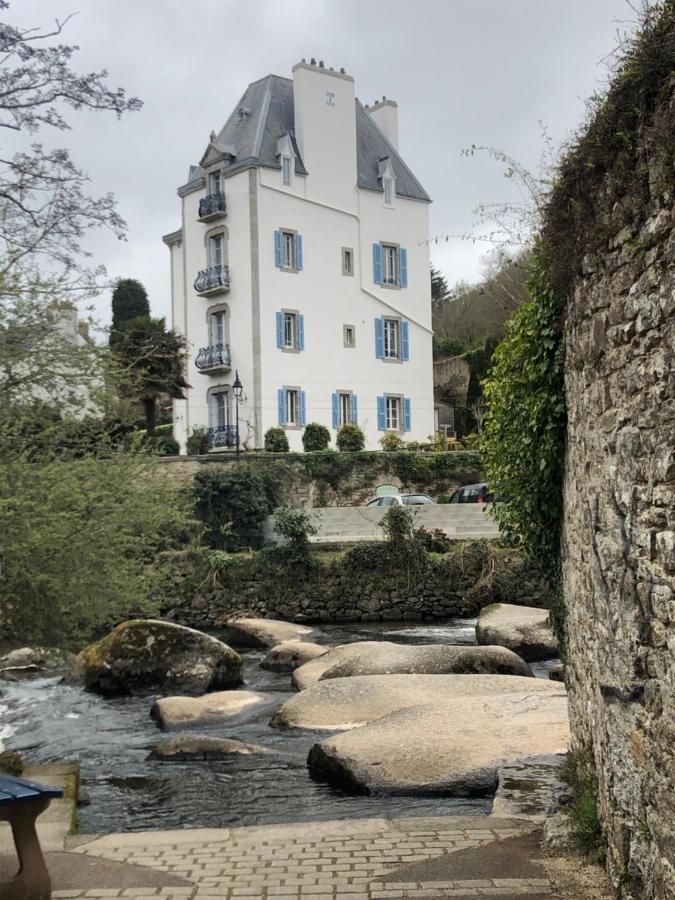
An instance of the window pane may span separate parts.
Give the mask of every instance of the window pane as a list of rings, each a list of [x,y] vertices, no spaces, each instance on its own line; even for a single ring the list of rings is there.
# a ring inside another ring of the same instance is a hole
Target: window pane
[[[399,358],[399,334],[400,324],[397,320],[385,319],[384,326],[384,352],[385,358]]]
[[[399,414],[400,402],[399,398],[393,397],[387,397],[386,406],[386,426],[388,430],[399,430],[399,424],[400,418]]]
[[[340,425],[351,424],[351,395],[346,393],[342,393],[339,395],[340,409]]]
[[[221,266],[223,263],[223,235],[216,235],[210,238],[210,266]]]
[[[293,425],[297,424],[297,391],[293,390],[288,390],[286,393],[286,424]]]
[[[283,256],[282,263],[285,268],[294,268],[295,252],[295,235],[285,232],[283,234],[283,245],[282,243]]]
[[[220,344],[224,343],[225,327],[225,312],[220,312],[212,315],[211,323],[212,325],[211,331],[212,343],[216,344]]]
[[[292,313],[284,313],[284,347],[288,349],[296,349],[296,316]]]
[[[216,193],[220,192],[220,171],[210,173],[209,178],[209,193]]]
[[[282,157],[282,180],[283,184],[287,186],[290,185],[291,167],[291,160],[287,157]]]

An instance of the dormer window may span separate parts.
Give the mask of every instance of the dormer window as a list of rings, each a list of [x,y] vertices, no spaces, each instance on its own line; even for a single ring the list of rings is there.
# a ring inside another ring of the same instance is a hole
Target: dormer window
[[[393,208],[396,194],[395,189],[395,176],[389,156],[379,160],[378,167],[379,178],[381,182],[383,191],[383,205],[388,208]]]
[[[277,143],[277,156],[280,162],[282,185],[288,187],[292,186],[292,181],[296,155],[292,140],[290,135],[287,133],[280,137]]]
[[[208,186],[209,188],[208,192],[210,195],[219,194],[221,191],[221,170],[217,170],[208,174]]]

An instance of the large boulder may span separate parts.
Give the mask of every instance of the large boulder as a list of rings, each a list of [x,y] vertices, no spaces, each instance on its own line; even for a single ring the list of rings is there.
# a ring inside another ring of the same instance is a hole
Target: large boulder
[[[226,724],[231,725],[249,721],[279,702],[279,695],[243,690],[210,693],[199,697],[174,696],[161,698],[154,703],[151,709],[151,715],[163,730],[182,728],[188,729],[198,726]]]
[[[225,640],[237,648],[271,648],[283,642],[293,640],[301,640],[313,633],[313,629],[303,625],[277,620],[240,616],[226,619],[224,623],[225,627]]]
[[[558,642],[548,622],[549,610],[508,604],[498,603],[486,607],[480,612],[476,626],[476,637],[479,645],[500,645],[518,653],[524,660],[533,661],[556,657],[559,653]]]
[[[532,755],[565,753],[569,742],[566,693],[562,687],[540,679],[542,688],[533,692],[528,688],[520,691],[456,697],[446,704],[427,704],[401,709],[359,728],[336,735],[314,745],[309,753],[308,764],[312,776],[354,792],[469,796],[493,793],[496,787],[498,770],[502,765]]]
[[[196,694],[238,686],[242,681],[243,664],[239,655],[227,645],[213,637],[193,629],[160,620],[133,620],[122,623],[100,641],[85,648],[77,658],[77,668],[86,688],[104,695],[115,695],[149,691],[176,691],[187,694]]]
[[[314,643],[297,640],[289,640],[274,646],[267,654],[260,664],[262,668],[278,672],[290,672],[310,661],[322,656],[329,652],[331,647]]]
[[[517,676],[459,674],[455,675],[406,675],[358,676],[320,681],[288,699],[275,713],[270,723],[273,727],[336,731],[355,728],[403,708],[432,704],[442,708],[449,708],[458,698],[484,696],[503,696],[513,693],[547,694],[560,690],[560,686],[546,680]]]
[[[236,739],[232,739],[200,735],[182,735],[160,741],[147,756],[150,760],[181,761],[189,760],[198,761],[223,760],[238,755],[266,754],[270,752],[267,748],[258,745],[245,743]]]
[[[498,674],[532,677],[531,669],[521,658],[511,651],[502,647],[480,647],[468,645],[431,644],[409,645],[383,641],[365,641],[340,646],[299,668],[293,675],[293,683],[299,691],[320,680],[368,675],[409,674]]]

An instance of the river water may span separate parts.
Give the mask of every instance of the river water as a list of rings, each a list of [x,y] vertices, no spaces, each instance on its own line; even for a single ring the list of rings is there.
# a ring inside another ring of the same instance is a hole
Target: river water
[[[84,833],[183,828],[239,826],[356,817],[488,813],[492,801],[482,798],[351,796],[309,778],[305,759],[312,744],[328,735],[274,730],[268,724],[271,713],[267,708],[257,720],[232,727],[211,728],[208,733],[264,745],[274,752],[206,762],[167,762],[146,759],[153,746],[166,737],[148,716],[154,696],[106,699],[74,686],[60,684],[57,678],[3,684],[0,700],[0,745],[21,752],[28,761],[72,760],[80,763],[82,784],[92,803],[79,809],[80,831]],[[407,643],[474,644],[475,619],[437,624],[321,625],[317,642],[334,644],[376,639]],[[259,666],[265,651],[244,651],[246,688],[277,693],[280,705],[291,694],[290,675],[267,672]],[[538,676],[545,676],[550,663],[532,666]]]

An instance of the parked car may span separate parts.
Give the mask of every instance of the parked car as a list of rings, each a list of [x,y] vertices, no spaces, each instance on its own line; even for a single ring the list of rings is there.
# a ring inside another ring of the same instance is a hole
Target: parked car
[[[383,507],[397,505],[423,505],[436,503],[433,499],[427,495],[419,494],[401,494],[375,498],[366,504],[367,507]]]
[[[479,483],[477,484],[467,485],[456,490],[450,497],[449,503],[491,503],[495,500],[486,483]]]

